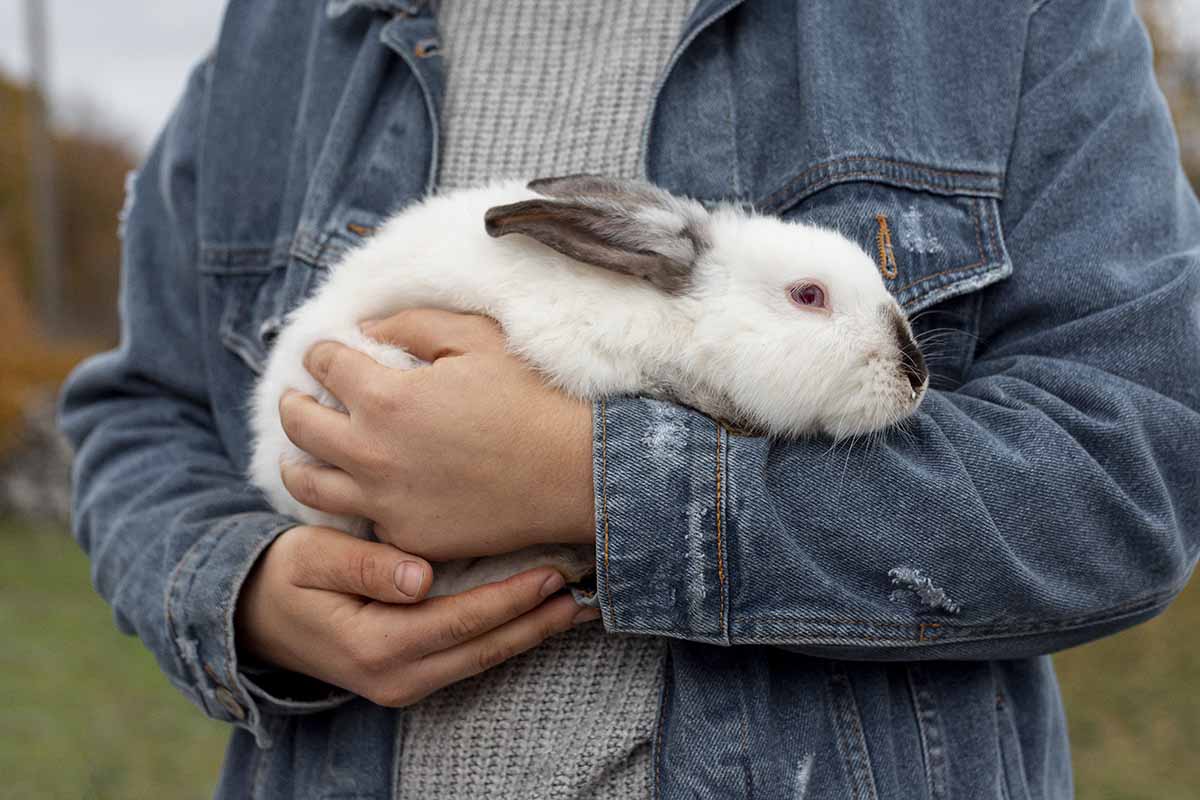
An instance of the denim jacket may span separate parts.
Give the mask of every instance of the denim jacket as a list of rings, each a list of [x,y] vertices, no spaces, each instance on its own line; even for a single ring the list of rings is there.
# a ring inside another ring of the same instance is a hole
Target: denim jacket
[[[1149,41],[1128,0],[700,0],[659,84],[645,135],[645,171],[657,184],[705,200],[737,200],[782,217],[833,226],[877,255],[888,286],[927,339],[934,388],[906,430],[863,444],[772,440],[729,429],[688,408],[637,397],[612,397],[594,407],[597,588],[607,630],[664,636],[671,644],[653,757],[655,794],[664,798],[1065,798],[1073,793],[1065,721],[1049,653],[1117,631],[1159,613],[1188,580],[1200,542],[1200,208],[1182,173],[1168,111],[1152,76]],[[261,551],[294,522],[273,512],[243,478],[248,442],[245,398],[284,314],[304,298],[326,269],[388,215],[434,189],[443,80],[434,14],[419,0],[235,0],[213,53],[194,72],[181,102],[134,183],[125,235],[121,344],[74,373],[63,395],[62,424],[77,448],[75,534],[92,559],[94,581],[123,630],[140,636],[172,682],[208,715],[236,725],[219,790],[224,797],[389,798],[396,780],[398,712],[293,675],[255,673],[239,665],[231,616],[241,584]]]

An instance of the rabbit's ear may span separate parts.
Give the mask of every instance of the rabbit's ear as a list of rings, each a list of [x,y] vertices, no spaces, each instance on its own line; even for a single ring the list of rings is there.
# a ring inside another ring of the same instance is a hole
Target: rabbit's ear
[[[649,205],[663,202],[663,196],[674,199],[674,196],[646,182],[633,180],[611,178],[599,175],[582,173],[564,176],[535,179],[527,184],[527,188],[547,197],[563,199],[575,199],[583,197],[615,199],[627,204],[634,203]]]
[[[528,188],[554,198],[529,200],[489,209],[485,216],[486,230],[493,238],[513,233],[524,234],[578,261],[647,280],[660,289],[673,294],[685,292],[691,281],[692,268],[706,246],[708,212],[697,202],[676,197],[649,184],[583,175],[533,181]]]

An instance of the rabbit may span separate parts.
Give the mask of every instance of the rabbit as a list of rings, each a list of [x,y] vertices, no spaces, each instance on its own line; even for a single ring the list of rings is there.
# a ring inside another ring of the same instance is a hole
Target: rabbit
[[[708,207],[645,182],[573,174],[528,182],[511,180],[430,197],[392,216],[367,242],[333,266],[313,296],[288,315],[253,393],[251,413],[254,443],[249,477],[276,509],[308,524],[331,526],[366,538],[370,523],[310,509],[290,496],[280,478],[281,459],[311,459],[286,438],[278,417],[278,401],[289,387],[313,396],[326,406],[342,406],[303,369],[302,356],[317,341],[333,339],[363,352],[385,366],[408,370],[424,364],[402,349],[367,338],[358,325],[405,308],[428,307],[487,315],[500,323],[509,348],[560,390],[586,400],[621,394],[640,394],[684,404],[738,427],[778,437],[822,435],[840,438],[884,429],[915,411],[928,388],[928,370],[903,312],[887,290],[875,262],[859,246],[835,231],[761,215],[739,205]],[[591,548],[542,545],[502,556],[436,564],[429,596],[452,594],[549,563],[574,582],[594,569]]]

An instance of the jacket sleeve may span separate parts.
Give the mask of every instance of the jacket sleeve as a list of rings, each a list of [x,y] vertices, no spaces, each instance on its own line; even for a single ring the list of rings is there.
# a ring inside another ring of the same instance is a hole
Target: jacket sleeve
[[[234,642],[233,611],[240,586],[261,551],[296,521],[274,513],[236,470],[217,435],[209,402],[205,363],[200,351],[200,295],[195,271],[196,241],[195,199],[198,143],[203,129],[208,70],[204,64],[193,73],[185,95],[139,174],[131,181],[124,235],[121,296],[122,333],[119,348],[86,361],[69,378],[61,396],[60,424],[75,450],[73,533],[91,560],[93,584],[114,610],[119,629],[141,637],[171,682],[211,717],[248,727],[264,742],[263,714],[317,711],[345,698],[324,685],[303,687],[304,702],[276,698],[240,671]]]
[[[690,409],[638,398],[613,400],[595,407],[595,468],[599,602],[607,629],[725,644],[776,644],[813,655],[865,659],[1005,659],[1047,653],[1122,629],[1159,613],[1184,586],[1200,549],[1200,210],[1178,162],[1178,149],[1165,103],[1153,79],[1148,38],[1126,1],[1051,0],[1031,16],[1019,110],[1002,211],[1014,273],[982,298],[978,350],[965,381],[956,391],[931,391],[907,432],[872,445],[830,447],[827,441],[778,441],[734,435]]]

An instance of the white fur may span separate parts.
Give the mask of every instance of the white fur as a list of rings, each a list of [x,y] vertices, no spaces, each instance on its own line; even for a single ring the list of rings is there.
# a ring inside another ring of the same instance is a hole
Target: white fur
[[[254,453],[249,476],[276,509],[309,524],[326,525],[365,535],[364,522],[325,514],[298,504],[282,486],[280,460],[309,458],[287,439],[278,420],[278,400],[287,388],[298,389],[333,407],[337,403],[302,367],[303,354],[318,340],[337,340],[362,351],[388,366],[405,369],[421,365],[405,351],[367,339],[358,329],[359,323],[411,307],[429,307],[488,315],[502,325],[510,348],[539,370],[550,384],[581,398],[642,393],[679,401],[721,418],[780,436],[819,434],[846,436],[884,428],[913,411],[921,398],[897,371],[900,354],[885,310],[895,308],[873,260],[856,245],[833,231],[756,215],[739,208],[722,207],[710,213],[688,200],[639,211],[648,238],[671,226],[703,225],[701,250],[688,291],[672,296],[643,281],[577,262],[523,235],[490,238],[482,222],[488,208],[541,197],[518,180],[433,197],[394,216],[369,242],[335,265],[313,296],[290,315],[277,340],[253,400]],[[551,548],[435,569],[434,595],[455,592],[546,562],[560,566],[571,577],[579,577],[572,550]],[[788,298],[789,285],[816,280],[828,290],[832,313],[797,308]],[[661,242],[659,252],[679,252],[677,242]]]

